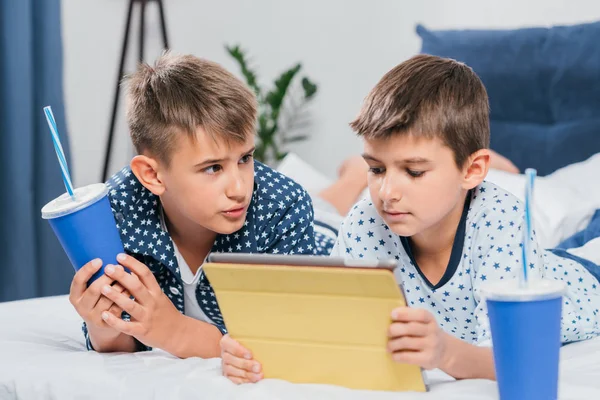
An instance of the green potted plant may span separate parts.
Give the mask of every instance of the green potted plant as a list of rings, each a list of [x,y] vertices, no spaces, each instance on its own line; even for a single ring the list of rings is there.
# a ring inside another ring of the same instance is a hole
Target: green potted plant
[[[308,137],[305,131],[308,125],[305,107],[314,97],[317,91],[317,85],[305,76],[298,77],[303,66],[299,63],[281,73],[275,80],[272,89],[263,88],[258,82],[256,73],[249,65],[246,52],[237,46],[226,46],[226,50],[236,61],[247,84],[256,94],[259,108],[258,112],[257,139],[255,157],[258,161],[273,165],[285,157],[287,145],[294,142],[305,141]],[[301,91],[296,90],[297,76],[300,80]]]

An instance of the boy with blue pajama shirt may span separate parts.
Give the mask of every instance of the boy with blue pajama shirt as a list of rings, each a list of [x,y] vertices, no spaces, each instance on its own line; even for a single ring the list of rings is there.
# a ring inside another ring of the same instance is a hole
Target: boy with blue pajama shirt
[[[332,255],[350,258],[395,259],[399,262],[394,276],[402,284],[409,306],[393,310],[388,335],[388,350],[395,361],[418,365],[426,369],[438,368],[456,378],[495,378],[488,317],[480,292],[481,284],[492,281],[516,279],[522,266],[523,206],[515,196],[485,180],[490,164],[489,108],[487,94],[481,81],[469,67],[456,61],[428,55],[418,55],[400,64],[387,73],[368,95],[358,116],[350,125],[364,141],[364,158],[369,166],[368,181],[370,196],[356,204],[342,224]],[[597,265],[574,256],[562,257],[538,247],[534,231],[531,237],[529,275],[565,281],[567,289],[563,304],[562,339],[564,343],[592,338],[600,333],[600,295]],[[244,353],[232,339],[223,340],[227,348],[222,360],[236,383],[253,376],[249,369],[253,365],[260,367],[259,360],[243,361]]]
[[[367,97],[360,113],[351,126],[364,141],[364,158],[369,165],[368,177],[370,197],[356,204],[343,223],[332,254],[352,258],[398,259],[396,278],[403,286],[409,307],[394,310],[389,331],[388,349],[395,361],[416,364],[426,369],[439,368],[455,378],[495,378],[488,316],[480,290],[482,284],[491,281],[516,279],[522,269],[523,205],[514,195],[484,180],[489,168],[489,107],[485,88],[474,72],[461,62],[427,55],[419,55],[399,65],[386,74]],[[600,266],[574,256],[560,257],[553,252],[538,247],[534,231],[531,241],[529,276],[565,281],[567,289],[563,303],[561,340],[565,343],[592,338],[600,334],[600,292],[597,278]]]
[[[158,347],[182,358],[197,356],[205,358],[220,356],[220,339],[227,331],[212,288],[201,267],[210,252],[275,253],[284,254],[329,254],[334,242],[320,237],[314,238],[312,202],[305,190],[292,180],[253,159],[257,105],[254,95],[242,82],[218,65],[195,57],[164,54],[153,67],[144,64],[129,78],[127,118],[133,142],[139,155],[107,182],[112,210],[127,254],[118,257],[119,265],[106,265],[105,274],[87,288],[85,283],[101,266],[101,260],[93,260],[75,274],[69,299],[84,321],[84,331],[88,348],[101,352],[123,351],[130,352]],[[128,267],[133,273],[127,274],[122,267]]]

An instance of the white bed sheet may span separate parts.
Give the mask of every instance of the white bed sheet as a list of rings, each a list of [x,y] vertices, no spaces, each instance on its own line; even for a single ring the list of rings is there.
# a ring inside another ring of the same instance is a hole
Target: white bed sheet
[[[427,374],[431,384],[429,392],[424,394],[359,391],[325,385],[299,385],[277,380],[265,380],[257,384],[237,386],[220,376],[220,364],[218,359],[205,360],[197,358],[182,360],[160,351],[131,354],[101,354],[86,351],[80,328],[80,320],[65,296],[61,296],[0,304],[0,399],[37,399],[216,399],[338,399],[445,399],[497,399],[496,385],[493,381],[479,380],[455,381],[437,370]],[[583,399],[600,398],[600,338],[591,341],[573,344],[562,348],[561,365],[560,399]]]

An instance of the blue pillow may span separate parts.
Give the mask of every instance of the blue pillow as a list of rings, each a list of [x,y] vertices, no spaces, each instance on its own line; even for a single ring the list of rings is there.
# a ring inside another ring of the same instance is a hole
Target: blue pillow
[[[491,136],[491,148],[510,159],[522,171],[529,167],[536,168],[540,176],[547,175],[564,166],[585,160],[600,151],[600,115],[595,119],[577,120],[549,125],[490,120]]]
[[[509,30],[451,30],[431,31],[419,24],[415,30],[422,39],[422,53],[452,58],[466,63],[479,75],[487,90],[490,99],[491,147],[511,160],[522,170],[528,167],[536,168],[539,175],[546,175],[557,169],[572,163],[582,161],[600,151],[600,44],[600,22],[570,26],[560,26],[549,28],[529,28]]]
[[[600,22],[571,26],[558,26],[549,29],[542,52],[546,67],[554,72],[550,84],[549,100],[554,121],[570,121],[579,119],[598,118],[600,111]]]
[[[549,80],[548,71],[544,68],[541,51],[546,32],[544,28],[532,28],[509,31],[495,30],[463,30],[431,31],[418,24],[416,30],[422,40],[422,53],[451,58],[465,63],[476,72],[486,87],[490,103],[491,119],[547,124],[552,122],[552,114],[548,102]]]
[[[580,247],[584,245],[589,241],[598,237],[600,237],[600,208],[594,214],[590,222],[587,227],[561,242],[556,248],[565,250]]]

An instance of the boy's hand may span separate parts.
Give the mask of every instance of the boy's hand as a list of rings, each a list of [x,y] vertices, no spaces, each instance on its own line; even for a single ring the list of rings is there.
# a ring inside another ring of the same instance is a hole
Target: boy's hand
[[[252,359],[252,354],[240,344],[228,335],[224,335],[220,342],[221,350],[222,367],[223,375],[232,381],[237,384],[257,382],[264,378],[261,372],[261,364]]]
[[[72,281],[70,292],[69,300],[77,312],[94,332],[102,336],[102,339],[106,339],[120,335],[120,333],[112,328],[104,322],[101,316],[103,312],[108,312],[118,318],[120,318],[122,309],[107,298],[102,295],[101,290],[104,286],[111,285],[113,279],[105,275],[101,276],[88,287],[87,283],[91,277],[102,267],[102,262],[99,258],[89,262],[77,271]],[[112,291],[128,295],[128,293],[120,284],[116,283],[112,287]]]
[[[136,338],[147,346],[156,347],[166,350],[170,348],[172,343],[176,346],[177,337],[173,333],[173,329],[185,318],[175,307],[171,301],[163,292],[151,271],[143,264],[130,256],[121,254],[117,258],[121,265],[113,265],[105,267],[105,274],[118,282],[132,294],[134,299],[115,290],[109,285],[102,286],[102,294],[119,306],[131,316],[131,322],[124,321],[108,312],[102,313],[102,319],[110,326],[118,331]],[[132,273],[127,273],[122,266],[129,268]]]
[[[392,321],[388,333],[389,339],[387,348],[391,354],[394,361],[402,363],[418,365],[426,369],[442,368],[446,356],[447,350],[448,335],[439,327],[433,315],[429,312],[423,309],[410,308],[406,307],[400,307],[393,310],[392,315]]]

